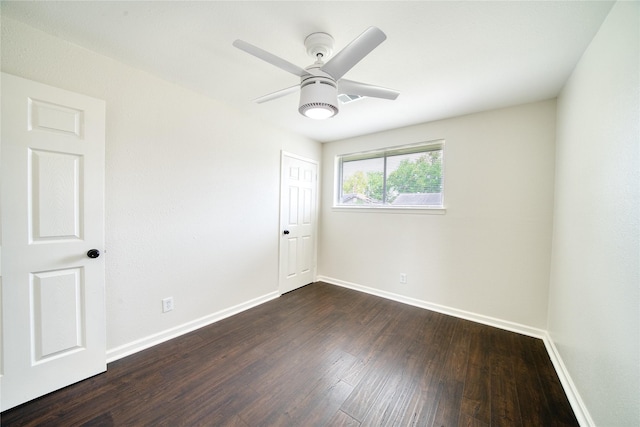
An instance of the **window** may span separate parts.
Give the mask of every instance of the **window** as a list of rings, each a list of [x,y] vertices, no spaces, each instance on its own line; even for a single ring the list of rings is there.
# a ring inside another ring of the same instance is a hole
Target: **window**
[[[338,174],[338,182],[336,206],[347,207],[421,208],[443,208],[443,161],[444,141],[440,140],[416,145],[390,148],[376,151],[338,156],[337,160]]]

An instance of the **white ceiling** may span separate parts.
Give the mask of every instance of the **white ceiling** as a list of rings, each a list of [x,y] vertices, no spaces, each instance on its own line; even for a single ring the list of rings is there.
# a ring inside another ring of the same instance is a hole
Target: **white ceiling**
[[[556,96],[611,8],[613,2],[581,1],[512,1],[490,2],[428,1],[256,1],[210,1],[16,2],[2,1],[2,14],[54,35],[189,88],[281,127],[323,142],[480,111],[552,98]],[[304,68],[314,62],[305,52],[303,41],[308,34],[319,31],[331,33],[335,40],[334,54],[373,24],[384,31],[388,39],[346,74],[345,78],[399,90],[402,94],[394,101],[367,98],[342,106],[339,114],[331,120],[317,121],[305,118],[297,112],[298,96],[294,94],[263,104],[254,104],[252,99],[298,83],[298,78],[232,47],[232,42],[238,38],[249,42]]]

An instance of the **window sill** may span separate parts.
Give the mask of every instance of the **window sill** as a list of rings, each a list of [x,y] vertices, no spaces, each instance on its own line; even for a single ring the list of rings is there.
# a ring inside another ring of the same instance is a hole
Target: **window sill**
[[[357,212],[378,213],[409,214],[436,215],[442,215],[446,214],[446,208],[442,207],[384,207],[378,206],[374,207],[368,206],[332,206],[332,212]]]

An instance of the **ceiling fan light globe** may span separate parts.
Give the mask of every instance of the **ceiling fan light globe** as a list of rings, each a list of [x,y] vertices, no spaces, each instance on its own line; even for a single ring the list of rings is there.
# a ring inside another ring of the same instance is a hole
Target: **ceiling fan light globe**
[[[329,118],[335,115],[335,112],[330,108],[326,106],[317,106],[311,107],[306,109],[303,113],[307,117],[312,119],[321,120]]]

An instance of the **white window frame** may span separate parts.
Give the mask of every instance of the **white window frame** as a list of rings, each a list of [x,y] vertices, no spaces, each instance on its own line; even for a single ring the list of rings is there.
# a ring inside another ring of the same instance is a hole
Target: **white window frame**
[[[340,211],[369,212],[413,213],[443,214],[446,212],[445,203],[445,139],[436,140],[407,145],[387,147],[381,149],[337,155],[335,158],[334,172],[335,170],[334,189],[333,210]],[[441,166],[442,197],[440,205],[404,205],[396,206],[389,204],[365,204],[361,205],[341,204],[343,179],[342,172],[342,163],[346,161],[363,160],[405,154],[419,153],[430,151],[442,151]]]

